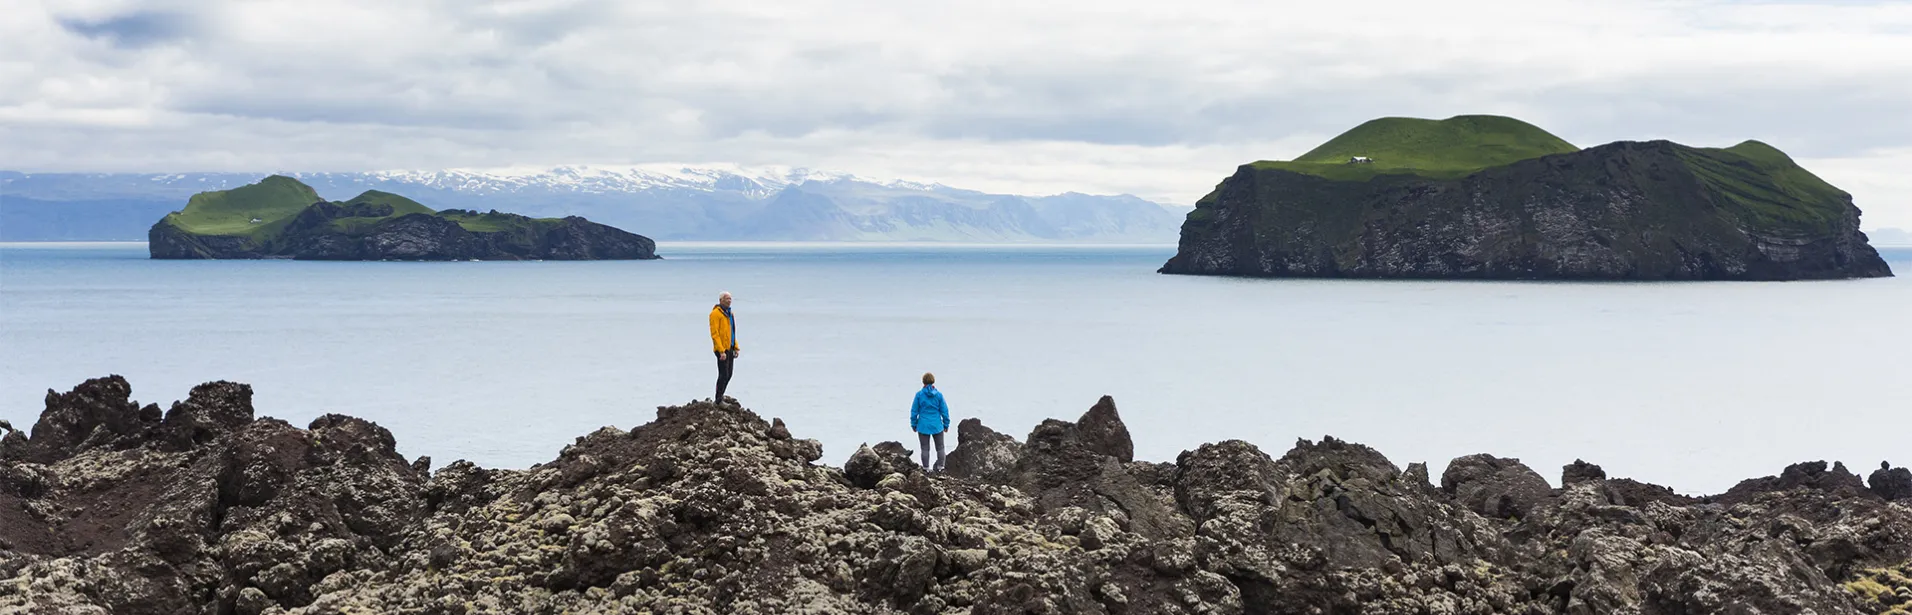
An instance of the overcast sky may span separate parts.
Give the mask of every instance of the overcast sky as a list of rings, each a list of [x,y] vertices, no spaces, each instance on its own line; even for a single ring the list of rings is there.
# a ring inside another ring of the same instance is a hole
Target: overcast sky
[[[1507,114],[1533,122],[1583,147],[1623,139],[1667,138],[1693,145],[1726,146],[1752,137],[1772,143],[1855,196],[1869,227],[1912,227],[1912,3],[1621,1],[1414,2],[907,1],[902,2],[533,0],[508,2],[372,0],[214,2],[0,0],[0,168],[30,171],[332,171],[675,162],[799,166],[1013,193],[1125,193],[1187,205],[1244,161],[1289,158],[1364,120],[1389,115],[1438,118],[1467,113]]]

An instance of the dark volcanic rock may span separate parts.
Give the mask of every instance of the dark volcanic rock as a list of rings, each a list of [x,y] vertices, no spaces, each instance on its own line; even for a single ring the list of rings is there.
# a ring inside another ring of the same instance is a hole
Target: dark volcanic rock
[[[221,381],[197,386],[190,392],[187,400],[174,403],[163,419],[162,437],[173,450],[184,450],[209,443],[216,438],[225,435],[254,420],[254,410],[251,403],[252,391],[249,385]]]
[[[360,250],[336,257],[349,260],[457,260],[461,259],[495,257],[500,254],[478,235],[466,230],[453,221],[424,214],[409,214],[389,221],[363,236]],[[320,258],[319,254],[295,254],[295,258]]]
[[[1685,506],[1697,503],[1697,499],[1679,494],[1669,487],[1636,481],[1631,479],[1621,478],[1604,481],[1601,491],[1612,504],[1635,507],[1645,507],[1650,503],[1657,502],[1677,506]]]
[[[1140,481],[1113,453],[1128,450],[1127,431],[1113,411],[1113,402],[1105,397],[1106,404],[1099,404],[1083,416],[1094,429],[1085,431],[1077,424],[1049,418],[1032,430],[1020,450],[1011,484],[1035,498],[1041,510],[1047,512],[1073,507],[1111,516],[1125,529],[1156,538],[1188,534],[1190,527],[1172,512],[1167,493]]]
[[[418,212],[383,221],[358,234],[341,233],[330,222],[337,217],[351,217],[359,212],[329,202],[313,205],[285,230],[287,246],[283,253],[293,258],[312,260],[520,260],[531,259],[560,260],[656,259],[654,242],[644,237],[573,216],[549,225],[520,216],[505,216],[516,221],[519,228],[490,232],[470,232],[451,219]]]
[[[87,448],[130,448],[144,443],[163,418],[155,404],[142,407],[131,399],[131,386],[124,378],[114,375],[87,381],[67,393],[47,392],[45,410],[33,428],[30,439],[18,454],[25,460],[41,463],[51,463],[67,458]]]
[[[192,234],[163,221],[154,225],[149,231],[149,256],[154,259],[213,259],[218,258],[247,259],[268,258],[268,254],[245,238],[234,236]]]
[[[1200,202],[1183,225],[1178,253],[1161,268],[1162,273],[1283,277],[1695,280],[1762,280],[1882,277],[1892,273],[1859,230],[1859,214],[1849,195],[1829,186],[1808,191],[1787,187],[1809,175],[1776,150],[1754,143],[1772,160],[1759,163],[1663,141],[1622,142],[1492,167],[1456,179],[1433,179],[1405,174],[1382,174],[1365,181],[1340,181],[1283,169],[1244,165]]]
[[[844,474],[854,486],[866,489],[875,488],[879,481],[893,472],[893,468],[884,459],[868,446],[864,444],[845,463]]]
[[[1868,479],[1869,486],[1874,493],[1887,500],[1912,500],[1912,470],[1902,467],[1893,469],[1888,462],[1881,462],[1881,468],[1872,472]]]
[[[1494,457],[1486,454],[1477,454],[1454,459],[1442,475],[1441,487],[1470,510],[1490,518],[1500,519],[1525,517],[1534,507],[1541,505],[1553,496],[1552,489],[1540,475],[1515,459]]]
[[[1313,544],[1321,549],[1327,562],[1340,566],[1381,566],[1392,557],[1408,562],[1443,565],[1472,560],[1496,561],[1505,548],[1503,538],[1486,521],[1450,504],[1437,501],[1418,485],[1402,481],[1404,473],[1375,449],[1325,436],[1319,444],[1302,440],[1275,464],[1289,478],[1284,507],[1287,517],[1307,519],[1305,526],[1284,528],[1282,539],[1299,544]]]
[[[1842,497],[1851,497],[1870,494],[1861,478],[1850,471],[1840,462],[1834,462],[1830,469],[1826,461],[1813,461],[1789,465],[1780,475],[1744,480],[1716,498],[1717,502],[1728,506],[1752,500],[1761,494],[1802,489],[1827,492]]]
[[[1075,429],[1084,446],[1090,450],[1114,457],[1125,463],[1133,460],[1133,444],[1129,433],[1121,419],[1112,398],[1108,396],[1104,396],[1076,422]]]
[[[1606,473],[1599,465],[1588,463],[1582,460],[1577,459],[1572,463],[1562,467],[1562,485],[1566,486],[1591,481],[1604,481],[1607,477]]]
[[[974,418],[967,418],[957,424],[957,447],[947,454],[946,469],[950,475],[961,478],[972,478],[1000,484],[1012,483],[1021,446],[1013,437],[993,431]]]
[[[1114,428],[1047,420],[1019,447],[967,420],[976,477],[1008,475],[1009,482],[937,476],[914,470],[910,452],[897,442],[859,448],[842,470],[812,464],[821,447],[732,403],[660,407],[654,421],[628,431],[608,426],[578,439],[549,462],[521,470],[491,470],[458,460],[430,475],[395,451],[393,434],[370,422],[338,415],[321,416],[303,429],[252,413],[250,388],[226,382],[201,385],[160,419],[131,401],[124,380],[106,377],[51,397],[33,438],[9,434],[40,462],[10,454],[0,464],[0,612],[331,615],[349,613],[972,613],[1299,614],[1884,613],[1905,604],[1899,588],[1912,593],[1912,509],[1853,489],[1839,470],[1805,464],[1749,486],[1757,495],[1729,505],[1695,502],[1629,479],[1577,479],[1515,520],[1482,517],[1427,484],[1425,469],[1403,472],[1374,449],[1338,440],[1303,441],[1277,460],[1241,440],[1204,445],[1170,463],[1124,462],[1106,451]],[[1526,482],[1507,459],[1469,458],[1453,481],[1456,492]]]
[[[540,243],[540,258],[554,260],[655,259],[655,243],[650,239],[602,224],[594,223],[579,216],[567,216],[556,227],[545,232]]]

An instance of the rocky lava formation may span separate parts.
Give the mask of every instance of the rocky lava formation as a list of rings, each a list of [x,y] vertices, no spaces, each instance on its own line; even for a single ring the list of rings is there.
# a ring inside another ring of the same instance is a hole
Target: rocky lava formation
[[[1400,469],[1370,448],[1338,440],[1302,441],[1277,459],[1240,440],[1204,445],[1167,464],[1138,461],[1112,400],[1105,398],[1076,422],[1046,420],[1021,441],[964,420],[947,477],[924,474],[896,442],[858,449],[841,469],[817,464],[823,447],[732,403],[659,407],[655,421],[628,431],[607,426],[568,445],[554,461],[523,470],[484,469],[462,461],[431,472],[429,459],[405,460],[388,431],[361,419],[329,414],[302,428],[254,415],[249,386],[225,382],[204,384],[166,411],[130,401],[130,385],[115,375],[50,395],[31,437],[9,430],[0,447],[0,613],[913,613],[1516,614],[1903,613],[1912,599],[1912,517],[1904,468],[1881,468],[1867,485],[1840,465],[1804,462],[1710,498],[1690,498],[1578,463],[1566,467],[1558,490],[1516,460],[1480,455],[1457,459],[1434,486],[1423,463]]]
[[[1719,152],[1654,141],[1616,143],[1516,162],[1451,179],[1385,173],[1363,181],[1336,180],[1284,169],[1243,165],[1197,205],[1184,224],[1177,254],[1159,270],[1164,273],[1269,277],[1680,280],[1772,280],[1886,277],[1892,272],[1859,229],[1859,212],[1849,195],[1819,181],[1776,150],[1754,142]]]

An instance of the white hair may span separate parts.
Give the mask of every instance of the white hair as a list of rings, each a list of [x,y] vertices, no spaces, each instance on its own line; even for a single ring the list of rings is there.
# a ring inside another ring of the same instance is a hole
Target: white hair
[[[726,298],[732,298],[732,294],[728,291],[720,292],[719,300]]]

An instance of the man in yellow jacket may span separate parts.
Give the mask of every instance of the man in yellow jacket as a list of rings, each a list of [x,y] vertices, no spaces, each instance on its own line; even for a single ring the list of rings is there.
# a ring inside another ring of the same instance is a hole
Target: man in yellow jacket
[[[734,361],[740,353],[740,349],[736,343],[736,332],[734,315],[731,309],[732,295],[728,292],[721,292],[718,303],[710,313],[709,320],[713,349],[717,359],[718,369],[718,378],[716,384],[716,394],[712,401],[721,404],[725,399],[725,391],[732,375]]]

